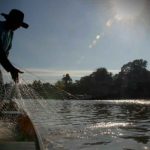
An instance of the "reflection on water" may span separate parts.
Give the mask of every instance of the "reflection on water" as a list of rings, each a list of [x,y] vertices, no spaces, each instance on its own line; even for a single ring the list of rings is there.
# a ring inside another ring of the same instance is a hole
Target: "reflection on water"
[[[45,146],[45,149],[50,150],[101,150],[149,150],[150,148],[150,101],[140,100],[108,100],[104,101],[100,100],[91,101],[89,100],[56,100],[40,101],[40,105],[38,106],[31,101],[29,106],[29,100],[25,100],[26,106],[27,111],[29,112],[32,119],[38,130],[42,140]],[[35,108],[33,111],[33,107]]]
[[[119,127],[126,127],[133,124],[129,123],[123,123],[119,122],[121,123],[114,122],[110,122],[106,123],[102,122],[103,123],[97,123],[95,124],[90,126],[89,128],[93,128],[91,129],[96,128],[106,128]]]

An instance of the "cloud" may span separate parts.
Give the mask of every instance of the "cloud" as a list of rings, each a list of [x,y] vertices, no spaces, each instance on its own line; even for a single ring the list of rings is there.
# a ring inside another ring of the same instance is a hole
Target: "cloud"
[[[31,82],[35,80],[41,80],[43,82],[47,82],[54,83],[59,80],[67,73],[69,73],[69,74],[73,80],[76,79],[74,80],[81,79],[79,78],[86,75],[90,75],[88,74],[92,73],[92,70],[65,70],[49,69],[32,68],[26,68],[28,69],[24,69],[24,74],[20,74],[20,79],[22,79],[22,81],[26,82],[28,82],[26,83]],[[11,82],[12,80],[10,74],[5,71],[6,70],[2,70],[2,71],[4,82]]]
[[[47,77],[62,77],[64,74],[69,73],[71,77],[80,77],[91,74],[93,71],[94,70],[65,70],[49,69],[44,69],[32,68],[28,68],[30,69],[26,69],[25,73],[26,73],[30,74],[34,76],[34,74],[36,78],[36,76]],[[115,70],[111,69],[107,71],[114,73],[117,73],[121,70],[113,69]]]
[[[86,75],[87,75],[93,72],[91,71],[93,70],[65,70],[49,69],[44,69],[32,68],[28,68],[24,71],[26,72],[22,75],[22,79],[23,77],[24,79],[29,81],[30,82],[34,80],[41,80],[43,82],[47,82],[54,83],[59,80],[67,73],[69,73],[69,74],[73,80],[81,79],[79,78]]]
[[[64,70],[50,69],[43,69],[33,68],[29,68],[25,70],[27,71],[26,72],[30,74],[35,74],[41,76],[41,75],[44,76],[62,76],[64,74],[68,73],[73,75],[74,76],[79,76],[83,74],[91,72],[90,70]]]
[[[55,83],[59,80],[61,80],[61,79],[66,73],[70,73],[69,74],[73,80],[78,80],[82,77],[88,75],[89,75],[94,71],[92,70],[64,70],[52,69],[48,69],[32,68],[28,68],[24,70],[24,74],[21,74],[20,77],[20,81],[23,81],[25,83],[29,83],[34,81],[35,80],[41,80],[43,82],[50,82],[51,84]],[[2,70],[3,78],[4,78],[4,82],[11,82],[12,80],[10,74],[8,73],[4,70]],[[108,70],[108,71],[113,73],[114,74],[118,73],[121,70]]]

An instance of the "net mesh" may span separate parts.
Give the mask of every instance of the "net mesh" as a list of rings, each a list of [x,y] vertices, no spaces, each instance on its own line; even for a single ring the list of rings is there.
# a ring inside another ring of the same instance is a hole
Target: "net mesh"
[[[21,125],[22,129],[24,132],[28,132],[28,135],[32,136],[33,132],[33,127],[36,134],[37,137],[38,135],[38,139],[40,144],[40,148],[44,150],[45,149],[47,149],[47,139],[46,141],[47,130],[44,126],[43,117],[47,114],[46,116],[50,117],[50,115],[47,108],[47,100],[42,98],[38,93],[38,92],[33,89],[30,85],[26,83],[26,81],[22,79],[22,83],[21,84],[7,83],[4,84],[3,75],[2,77],[2,72],[0,70],[0,121],[0,127],[4,127],[0,129],[0,138],[6,136],[5,139],[10,139],[9,136],[12,135],[12,138],[16,133],[16,126],[18,126],[18,121]],[[74,96],[67,92],[56,88],[57,87],[51,86],[53,89],[53,95],[55,92],[55,95],[60,95],[57,97],[62,97],[62,99],[66,99],[69,97],[67,96],[74,98]],[[42,122],[40,121],[39,116],[42,117]],[[29,121],[33,126],[32,128],[29,124]],[[45,118],[45,124],[47,119],[49,118]],[[1,131],[5,131],[4,135]],[[43,115],[41,113],[42,111]]]

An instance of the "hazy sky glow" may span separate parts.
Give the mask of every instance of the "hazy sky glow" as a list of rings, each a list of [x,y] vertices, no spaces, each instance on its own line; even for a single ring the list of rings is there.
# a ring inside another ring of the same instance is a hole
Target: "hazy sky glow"
[[[78,79],[82,76],[87,75],[101,67],[105,67],[109,70],[120,70],[121,66],[126,63],[135,59],[139,59],[141,58],[147,60],[150,64],[150,4],[149,0],[44,0],[29,0],[31,1],[23,0],[0,0],[0,8],[1,12],[8,13],[10,9],[16,8],[22,10],[25,14],[25,21],[31,25],[28,30],[20,29],[15,32],[12,50],[10,53],[10,60],[17,66],[25,71],[24,75],[21,77],[30,80],[31,78],[25,70],[32,72],[46,81],[54,82],[62,77],[63,74],[69,73],[73,79]],[[33,75],[32,80],[38,80]],[[1,21],[4,17],[0,17]]]

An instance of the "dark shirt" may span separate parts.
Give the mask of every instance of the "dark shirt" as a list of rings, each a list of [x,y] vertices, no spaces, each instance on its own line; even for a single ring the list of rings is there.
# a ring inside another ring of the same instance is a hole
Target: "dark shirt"
[[[9,53],[10,48],[11,50],[13,35],[13,31],[6,29],[5,24],[5,22],[1,22],[0,20],[0,40],[1,48],[0,46],[1,49],[0,50],[3,50],[5,53],[7,57]]]
[[[9,72],[14,68],[12,64],[10,62],[7,57],[9,53],[10,48],[11,48],[13,36],[13,31],[9,30],[8,31],[5,27],[5,22],[1,22],[0,20],[0,61],[1,65],[5,68],[5,70]]]

